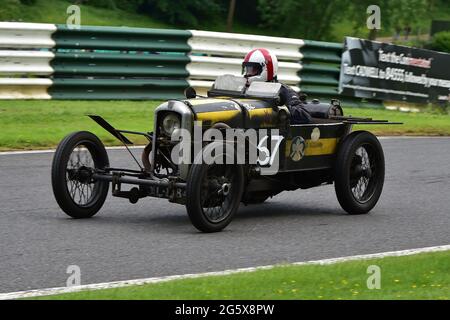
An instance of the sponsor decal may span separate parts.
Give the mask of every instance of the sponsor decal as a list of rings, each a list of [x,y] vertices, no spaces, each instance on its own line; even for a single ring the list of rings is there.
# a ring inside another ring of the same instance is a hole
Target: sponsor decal
[[[314,141],[318,141],[320,138],[320,129],[317,127],[315,127],[312,132],[311,135],[311,140]]]
[[[306,146],[308,149],[311,148],[322,148],[323,146],[323,145],[320,140],[320,129],[317,127],[315,127],[312,131],[311,136],[311,140],[309,140],[306,142]]]
[[[298,136],[293,138],[291,145],[290,152],[290,158],[294,161],[296,162],[302,159],[305,153],[305,149],[306,147],[305,140],[300,136]]]

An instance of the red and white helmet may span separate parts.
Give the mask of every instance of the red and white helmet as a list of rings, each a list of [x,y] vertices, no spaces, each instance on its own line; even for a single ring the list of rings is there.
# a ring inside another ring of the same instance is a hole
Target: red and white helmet
[[[263,82],[276,80],[278,68],[278,61],[276,56],[270,51],[266,49],[262,48],[258,48],[251,51],[247,53],[242,64],[242,71],[245,78],[247,78],[249,83],[256,81],[261,81]]]

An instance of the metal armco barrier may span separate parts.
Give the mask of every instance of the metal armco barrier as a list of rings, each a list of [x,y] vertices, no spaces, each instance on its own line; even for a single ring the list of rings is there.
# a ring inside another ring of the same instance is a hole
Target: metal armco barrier
[[[79,30],[69,29],[64,25],[57,25],[57,29],[52,35],[57,49],[80,49],[103,50],[134,51],[132,50],[155,52],[189,52],[190,48],[187,43],[187,39],[191,37],[191,32],[183,30],[138,28],[120,27],[106,27],[82,26]]]
[[[191,37],[191,32],[183,30],[175,30],[113,27],[83,27],[79,30],[70,30],[64,25],[59,25],[24,23],[12,23],[2,22],[0,26],[0,99],[103,99],[107,100],[122,99],[131,99],[135,100],[181,98],[184,89],[189,85],[187,79],[189,75],[185,66],[191,61],[187,55],[190,50],[187,40]]]
[[[177,30],[113,27],[86,27],[82,26],[80,30],[72,30],[63,25],[57,25],[57,30],[51,35],[55,42],[56,55],[50,66],[54,69],[53,84],[48,90],[52,97],[58,99],[126,99],[135,100],[181,98],[184,89],[188,86],[186,64],[190,61],[185,54],[191,50],[186,41],[191,35],[189,31]]]
[[[185,87],[192,86],[200,93],[205,93],[217,76],[224,74],[241,75],[241,61],[248,51],[262,47],[272,50],[279,59],[278,80],[290,85],[297,91],[303,91],[314,97],[330,98],[337,95],[340,59],[342,44],[287,38],[191,30],[153,29],[142,28],[82,26],[79,30],[70,29],[64,25],[0,22],[0,99],[129,99],[136,100],[182,98]],[[345,98],[350,104],[361,100]]]
[[[55,45],[55,41],[50,37],[57,29],[56,25],[52,24],[25,23],[5,22],[0,22],[0,48],[11,48],[15,49],[24,48],[35,48],[39,49],[44,48],[53,48]]]

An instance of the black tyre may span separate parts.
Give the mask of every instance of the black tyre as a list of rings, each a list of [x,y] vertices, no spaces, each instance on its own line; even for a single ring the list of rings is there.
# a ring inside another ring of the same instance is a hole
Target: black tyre
[[[214,163],[210,165],[204,163],[200,164],[193,164],[190,169],[187,180],[187,199],[186,206],[188,215],[193,225],[199,230],[203,232],[218,232],[225,228],[231,221],[239,207],[242,196],[244,183],[244,171],[242,165],[238,165],[218,164]],[[193,163],[201,163],[197,161]]]
[[[340,146],[338,152],[334,170],[335,180],[335,189],[338,201],[344,210],[350,214],[361,214],[368,213],[376,204],[381,194],[384,182],[385,168],[384,156],[382,148],[377,138],[371,133],[364,131],[355,131],[346,138]]]
[[[107,195],[109,187],[109,182],[92,180],[92,174],[95,169],[101,169],[109,166],[109,161],[107,153],[101,141],[93,134],[89,132],[82,131],[71,134],[65,137],[59,145],[55,153],[52,165],[52,186],[54,195],[57,202],[63,211],[68,215],[74,218],[87,218],[91,217],[97,213],[103,205]]]

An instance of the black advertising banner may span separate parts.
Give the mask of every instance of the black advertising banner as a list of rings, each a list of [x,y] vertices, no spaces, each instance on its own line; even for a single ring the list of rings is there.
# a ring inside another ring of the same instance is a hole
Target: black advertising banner
[[[450,54],[428,50],[390,44],[349,37],[346,37],[342,57],[339,87],[339,92],[344,95],[381,100],[395,100],[423,103],[450,100]]]

